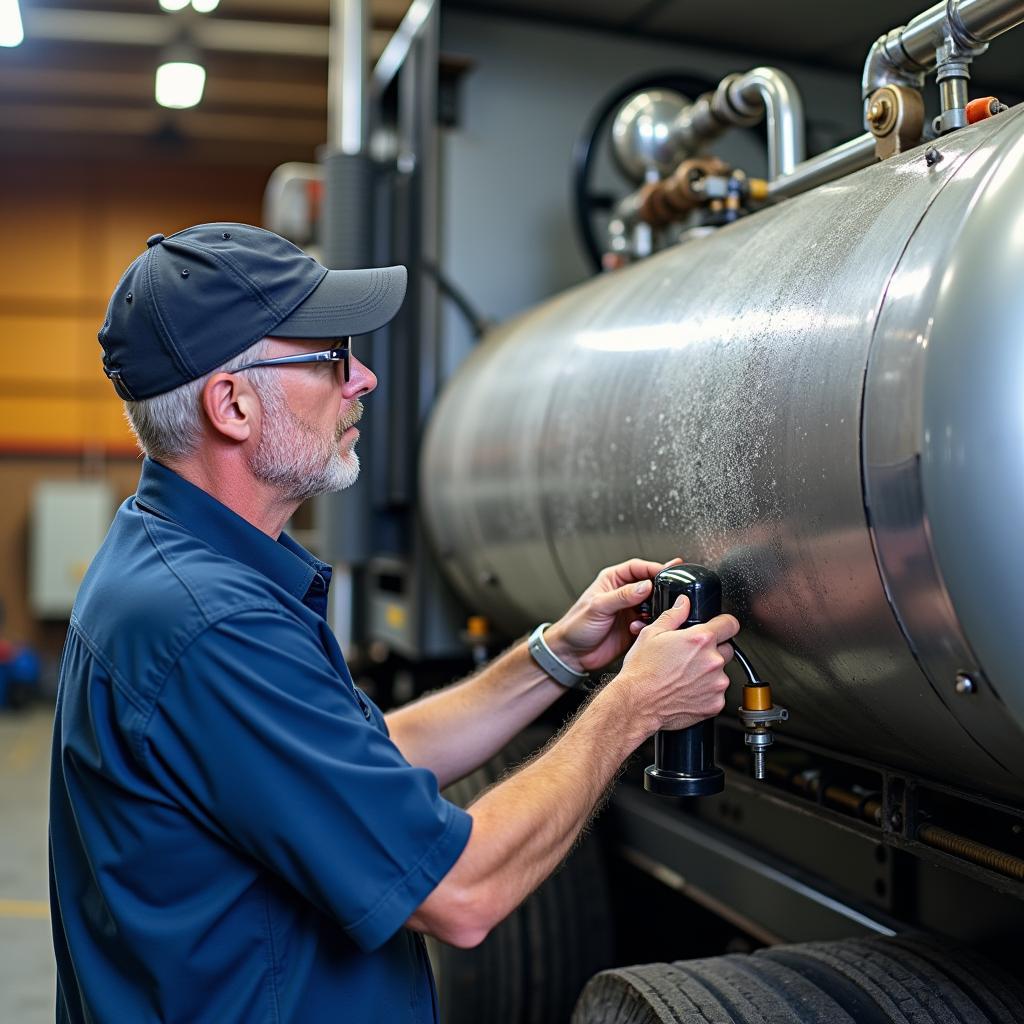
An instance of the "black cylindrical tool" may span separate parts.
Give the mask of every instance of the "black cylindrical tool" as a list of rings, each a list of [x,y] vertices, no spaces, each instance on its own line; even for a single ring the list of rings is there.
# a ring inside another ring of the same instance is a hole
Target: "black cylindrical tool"
[[[681,797],[714,795],[724,790],[724,773],[715,763],[715,736],[713,719],[708,719],[683,730],[664,730],[657,733],[655,739],[655,763],[646,768],[644,783],[648,791],[664,796]],[[690,564],[676,566],[663,570],[654,579],[652,597],[652,613],[655,618],[674,605],[679,596],[686,595],[690,601],[688,620],[679,628],[686,628],[709,620],[721,613],[721,583],[716,573],[702,566]]]

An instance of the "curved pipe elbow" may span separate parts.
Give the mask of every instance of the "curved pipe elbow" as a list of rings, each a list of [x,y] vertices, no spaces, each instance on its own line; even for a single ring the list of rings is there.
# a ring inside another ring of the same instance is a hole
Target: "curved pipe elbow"
[[[770,180],[789,173],[805,159],[804,115],[801,97],[793,80],[781,70],[768,67],[758,67],[735,78],[729,88],[730,103],[743,118],[763,114],[766,121],[768,144],[768,173]]]
[[[927,69],[910,58],[903,47],[903,37],[906,27],[902,25],[879,37],[872,46],[866,59],[862,75],[862,99],[864,103],[864,125],[868,128],[867,111],[870,98],[877,89],[889,85],[905,86],[919,89],[923,88]]]

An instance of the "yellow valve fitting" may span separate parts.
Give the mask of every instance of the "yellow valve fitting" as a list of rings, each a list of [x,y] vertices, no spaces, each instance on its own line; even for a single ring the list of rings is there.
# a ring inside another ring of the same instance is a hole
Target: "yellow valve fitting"
[[[773,706],[771,687],[767,684],[756,686],[746,685],[743,690],[743,701],[742,708],[746,711],[770,711]]]
[[[758,202],[765,202],[768,198],[768,183],[765,179],[751,178],[748,181],[748,193],[751,200]]]

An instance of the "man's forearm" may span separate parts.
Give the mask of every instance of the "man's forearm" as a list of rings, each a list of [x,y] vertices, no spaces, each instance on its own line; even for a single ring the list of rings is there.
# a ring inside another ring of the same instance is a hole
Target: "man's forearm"
[[[470,773],[486,761],[566,691],[550,679],[530,657],[525,642],[520,642],[469,679],[426,696],[387,715],[386,719],[392,739],[410,764],[428,768],[436,774],[442,787]]]
[[[483,795],[468,809],[474,820],[470,844],[445,881],[449,892],[458,892],[465,905],[464,926],[454,925],[452,934],[439,936],[458,945],[472,945],[534,890],[564,858],[623,763],[655,727],[651,722],[631,721],[623,695],[606,688],[578,716],[562,736],[530,764]],[[429,931],[436,928],[429,899],[409,922],[411,927]]]

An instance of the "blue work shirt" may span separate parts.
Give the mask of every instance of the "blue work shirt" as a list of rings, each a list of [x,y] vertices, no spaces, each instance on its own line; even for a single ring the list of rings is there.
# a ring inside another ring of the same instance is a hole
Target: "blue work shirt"
[[[390,740],[380,711],[355,687],[325,616],[330,569],[284,535],[276,542],[208,495],[157,462],[145,461],[137,493],[122,505],[79,590],[61,663],[51,780],[50,885],[58,981],[58,1022],[323,1023],[436,1021],[436,997],[422,939],[402,925],[454,864],[470,836],[470,816],[440,797],[434,774],[410,766]]]

